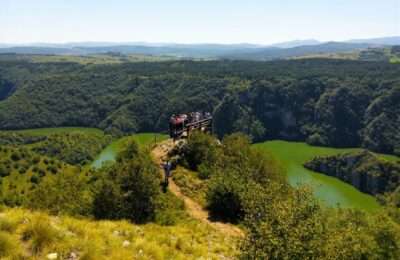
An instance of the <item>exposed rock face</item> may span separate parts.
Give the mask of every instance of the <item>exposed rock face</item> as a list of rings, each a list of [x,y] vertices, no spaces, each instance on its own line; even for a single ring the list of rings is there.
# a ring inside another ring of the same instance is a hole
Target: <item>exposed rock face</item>
[[[305,167],[314,171],[320,172],[330,176],[336,177],[352,185],[363,192],[375,195],[395,190],[400,184],[400,162],[393,162],[382,159],[370,152],[366,151],[356,152],[324,157],[316,157],[304,164]]]

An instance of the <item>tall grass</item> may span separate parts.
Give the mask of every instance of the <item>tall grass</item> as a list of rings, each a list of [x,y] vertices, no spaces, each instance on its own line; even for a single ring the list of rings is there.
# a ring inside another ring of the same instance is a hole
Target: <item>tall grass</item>
[[[96,221],[84,218],[80,219],[63,216],[54,217],[43,213],[14,208],[15,209],[5,209],[0,216],[0,226],[2,230],[0,234],[0,250],[2,255],[0,259],[46,259],[47,254],[57,253],[59,259],[67,259],[73,254],[83,260],[128,259],[231,259],[237,254],[236,240],[217,231],[205,224],[186,217],[175,223],[168,223],[168,226],[156,224],[135,225],[127,221]]]

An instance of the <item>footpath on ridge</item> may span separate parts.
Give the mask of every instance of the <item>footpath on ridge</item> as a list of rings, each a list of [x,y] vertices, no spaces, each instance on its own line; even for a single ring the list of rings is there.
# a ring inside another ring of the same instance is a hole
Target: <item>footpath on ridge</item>
[[[187,210],[190,216],[211,226],[217,230],[227,235],[233,236],[240,237],[244,236],[244,232],[239,228],[231,224],[215,221],[210,220],[209,212],[206,210],[199,204],[187,196],[182,193],[178,185],[176,185],[172,178],[170,178],[168,187],[171,192],[184,201]],[[172,138],[164,141],[157,144],[152,151],[152,156],[154,161],[159,165],[161,174],[164,174],[162,166],[163,160],[167,155],[170,150],[173,149],[174,145]]]

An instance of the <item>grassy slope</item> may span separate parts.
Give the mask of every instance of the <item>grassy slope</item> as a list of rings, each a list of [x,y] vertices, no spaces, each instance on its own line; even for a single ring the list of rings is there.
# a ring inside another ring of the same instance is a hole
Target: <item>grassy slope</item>
[[[223,234],[219,233],[202,223],[195,221],[190,221],[174,226],[160,226],[155,224],[137,225],[124,221],[93,221],[89,219],[77,219],[69,217],[50,217],[43,213],[34,213],[30,211],[21,209],[5,209],[0,215],[0,246],[6,244],[3,256],[11,256],[15,257],[30,256],[34,259],[44,259],[48,253],[57,253],[61,259],[65,259],[73,253],[83,259],[198,259],[202,257],[209,259],[230,259],[236,254],[235,241]],[[7,253],[7,244],[9,249]]]
[[[83,259],[194,259],[205,257],[212,259],[233,258],[237,251],[235,240],[213,229],[207,225],[191,219],[182,219],[174,226],[162,226],[154,224],[137,225],[124,221],[97,221],[89,219],[79,219],[68,217],[51,217],[44,213],[34,213],[24,209],[12,208],[0,213],[0,258],[7,256],[18,258],[23,256],[35,259],[44,259],[48,253],[58,253],[59,257],[66,258],[73,252]],[[65,171],[74,170],[74,167],[67,165],[55,160],[30,152],[23,160],[16,162],[29,165],[24,174],[20,174],[16,169],[12,169],[11,175],[3,179],[3,184],[8,187],[10,183],[19,189],[15,192],[22,195],[21,191],[29,189],[30,178],[33,174],[32,168],[36,166],[47,173],[47,165],[43,163],[46,158],[57,165],[62,164],[61,170]],[[155,134],[145,133],[122,138],[116,141],[111,145],[117,152],[131,139],[135,140],[141,148],[151,147],[155,140]],[[97,129],[75,128],[53,128],[18,131],[33,135],[42,135],[75,131],[99,133]],[[2,151],[1,158],[9,159],[13,149],[27,149],[19,147],[7,147],[7,151]],[[40,157],[40,161],[33,166],[31,156]],[[167,136],[156,134],[156,141],[164,140]],[[3,191],[7,190],[3,186]]]

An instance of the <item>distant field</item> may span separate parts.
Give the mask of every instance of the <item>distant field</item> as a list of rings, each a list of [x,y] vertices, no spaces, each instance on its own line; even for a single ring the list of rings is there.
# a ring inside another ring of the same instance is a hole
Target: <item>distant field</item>
[[[85,65],[92,64],[118,64],[126,62],[154,62],[176,60],[180,59],[179,57],[166,55],[162,56],[158,56],[138,54],[122,55],[105,54],[83,55],[46,55],[23,54],[16,56],[4,56],[0,58],[5,59],[10,59],[25,60],[36,63],[77,63]]]
[[[338,59],[353,60],[357,60],[359,57],[359,51],[354,51],[350,52],[347,52],[331,53],[311,54],[305,55],[289,58],[290,59],[317,59],[321,58]]]
[[[390,58],[390,62],[393,63],[400,63],[400,57],[398,57],[394,56]]]
[[[53,134],[58,133],[66,133],[71,132],[78,131],[90,134],[90,133],[95,134],[104,134],[104,132],[100,129],[95,128],[75,127],[60,127],[58,128],[40,128],[36,129],[16,130],[1,130],[0,132],[6,132],[26,134],[34,136],[40,136]]]

